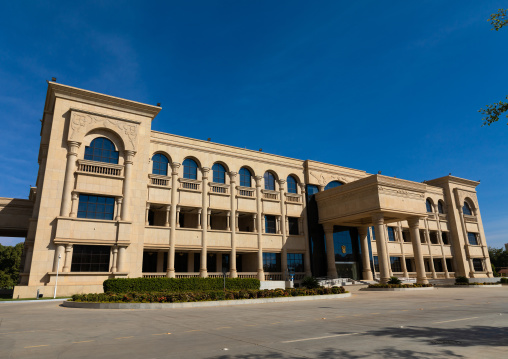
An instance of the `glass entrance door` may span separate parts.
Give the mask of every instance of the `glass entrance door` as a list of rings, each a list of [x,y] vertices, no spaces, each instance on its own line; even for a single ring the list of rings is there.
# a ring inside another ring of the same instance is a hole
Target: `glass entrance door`
[[[357,262],[337,262],[335,263],[339,279],[340,278],[350,278],[355,280],[359,280],[358,267]]]

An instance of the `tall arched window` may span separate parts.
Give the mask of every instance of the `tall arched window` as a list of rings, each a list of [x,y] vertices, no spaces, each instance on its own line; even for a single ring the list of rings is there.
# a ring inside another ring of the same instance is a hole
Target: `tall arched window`
[[[220,183],[224,184],[225,182],[225,175],[226,171],[223,165],[219,164],[220,163],[216,163],[212,166],[213,176],[213,182],[216,183]]]
[[[265,189],[268,190],[275,190],[275,179],[274,175],[270,172],[266,171],[268,172],[265,172],[264,177]]]
[[[472,215],[472,211],[470,205],[466,202],[464,202],[463,209],[463,214],[466,215]]]
[[[325,190],[326,190],[337,187],[342,185],[342,183],[338,181],[333,181],[329,183],[325,186]]]
[[[119,152],[115,150],[115,146],[109,139],[102,137],[98,137],[93,140],[90,145],[85,147],[85,159],[87,160],[118,164]]]
[[[297,193],[297,183],[296,179],[292,176],[291,175],[287,177],[287,189],[288,193]]]
[[[433,212],[432,203],[430,199],[427,199],[426,202],[426,208],[427,212]]]
[[[444,206],[443,201],[439,200],[441,201],[438,201],[438,211],[440,214],[444,214]]]
[[[168,167],[169,161],[167,157],[162,154],[158,153],[159,154],[155,154],[152,158],[153,166],[152,170],[152,174],[162,175],[167,176],[168,172]]]
[[[240,186],[247,187],[251,187],[251,179],[252,175],[249,169],[242,167],[239,172],[240,180]]]
[[[197,178],[197,167],[198,169],[197,163],[193,160],[188,158],[183,161],[183,177],[187,179],[192,179],[196,180]]]

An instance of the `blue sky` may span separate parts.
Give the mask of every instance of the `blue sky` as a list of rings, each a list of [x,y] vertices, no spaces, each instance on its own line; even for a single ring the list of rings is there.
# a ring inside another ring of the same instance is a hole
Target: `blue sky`
[[[216,142],[303,159],[311,159],[417,181],[440,177],[449,174],[482,181],[477,189],[488,243],[497,248],[508,242],[506,227],[508,223],[508,128],[506,119],[490,127],[481,127],[481,116],[477,111],[487,104],[504,99],[507,94],[508,28],[495,32],[487,21],[490,14],[507,5],[506,1],[265,1],[209,1],[10,2],[2,4],[3,16],[0,26],[0,116],[2,136],[0,147],[0,196],[25,198],[36,179],[40,124],[48,80],[54,75],[61,83],[151,104],[162,103],[163,110],[153,122],[152,129],[200,139],[210,138]],[[3,238],[0,243],[11,244],[20,240]]]

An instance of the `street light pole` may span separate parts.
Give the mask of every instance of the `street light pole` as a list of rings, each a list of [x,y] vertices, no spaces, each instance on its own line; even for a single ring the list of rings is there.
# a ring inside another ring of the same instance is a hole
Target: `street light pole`
[[[59,263],[61,258],[61,254],[59,254],[57,264],[56,278],[54,292],[54,300],[56,297],[57,289],[58,277],[59,267]]]

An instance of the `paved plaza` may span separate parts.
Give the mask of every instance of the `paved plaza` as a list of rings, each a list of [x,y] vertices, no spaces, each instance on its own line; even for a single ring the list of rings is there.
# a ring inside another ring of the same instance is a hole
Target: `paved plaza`
[[[218,359],[239,358],[506,358],[508,351],[508,287],[500,288],[465,289],[461,288],[439,288],[432,291],[398,292],[377,292],[355,291],[352,297],[344,299],[242,306],[157,310],[100,310],[65,308],[58,302],[20,303],[0,303],[0,358],[214,358]]]

